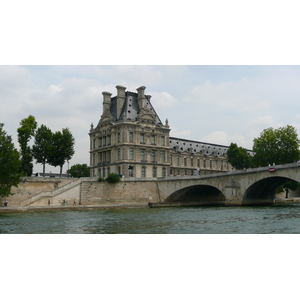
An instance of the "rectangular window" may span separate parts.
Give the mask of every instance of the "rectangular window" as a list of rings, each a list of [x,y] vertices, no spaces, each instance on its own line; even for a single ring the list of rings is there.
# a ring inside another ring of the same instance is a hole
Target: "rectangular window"
[[[121,148],[118,148],[118,160],[121,160]]]
[[[141,162],[145,162],[145,150],[143,149],[141,149],[141,154],[140,152],[141,156]]]
[[[103,137],[103,146],[106,146],[106,137]]]
[[[102,137],[98,138],[98,142],[99,146],[98,145],[99,148],[102,147],[102,138],[100,138]]]
[[[151,145],[155,145],[155,137],[153,134],[151,137]]]
[[[212,170],[212,160],[210,160],[210,167]]]
[[[172,165],[173,164],[172,160],[172,156],[170,156],[170,164]]]
[[[197,159],[197,167],[200,167],[200,159]]]
[[[140,136],[140,144],[145,144],[145,140],[144,133],[141,133]]]
[[[165,146],[165,137],[163,135],[161,138],[161,145],[164,146]]]
[[[129,142],[132,143],[133,143],[133,132],[129,132]]]
[[[147,168],[143,167],[141,169],[141,177],[146,177],[146,169]]]
[[[157,151],[153,150],[151,152],[151,157],[152,163],[155,163],[156,161],[156,152]]]
[[[96,139],[94,139],[93,142],[93,149],[97,148],[96,147]]]
[[[191,158],[191,167],[193,167],[193,158]]]
[[[176,157],[177,161],[177,166],[179,166],[180,165],[179,156]]]
[[[187,166],[187,160],[185,156],[184,159],[184,166]]]
[[[162,177],[166,177],[166,168],[162,168]]]
[[[129,159],[132,160],[134,159],[134,149],[132,148],[130,148]]]
[[[206,160],[204,159],[203,163],[203,167],[206,168]]]
[[[153,177],[157,177],[157,168],[155,167],[153,167]]]
[[[118,143],[122,142],[121,141],[121,133],[118,133]]]
[[[165,151],[163,151],[161,152],[162,162],[165,162],[166,158]]]

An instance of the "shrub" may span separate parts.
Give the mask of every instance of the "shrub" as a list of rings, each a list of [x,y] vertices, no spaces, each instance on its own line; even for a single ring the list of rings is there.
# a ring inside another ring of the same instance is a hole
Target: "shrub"
[[[104,178],[100,177],[98,178],[98,182],[104,182],[105,181]]]
[[[118,174],[114,173],[109,173],[106,179],[106,181],[109,183],[113,183],[120,182],[120,176]]]

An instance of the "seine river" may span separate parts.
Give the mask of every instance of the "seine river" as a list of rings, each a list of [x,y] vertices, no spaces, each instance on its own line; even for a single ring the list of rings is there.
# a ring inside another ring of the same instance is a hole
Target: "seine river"
[[[0,214],[0,233],[5,234],[285,234],[300,233],[300,204],[290,204],[286,205],[264,206],[213,207],[188,207],[156,208],[152,209],[147,207],[137,208],[93,209],[74,211],[17,212],[5,212]]]

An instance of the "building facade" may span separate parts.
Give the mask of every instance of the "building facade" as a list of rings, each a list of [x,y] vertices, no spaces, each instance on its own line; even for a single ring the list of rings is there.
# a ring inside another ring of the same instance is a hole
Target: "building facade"
[[[103,112],[99,122],[95,128],[92,123],[89,134],[90,136],[90,169],[92,177],[101,177],[105,178],[109,173],[116,173],[126,177],[152,178],[159,177],[207,174],[232,170],[232,167],[228,164],[226,154],[228,147],[225,146],[170,137],[170,128],[167,120],[163,124],[152,105],[150,100],[151,96],[145,94],[145,87],[142,86],[137,89],[137,93],[126,91],[125,87],[116,85],[117,95],[113,97],[111,93],[103,92]]]

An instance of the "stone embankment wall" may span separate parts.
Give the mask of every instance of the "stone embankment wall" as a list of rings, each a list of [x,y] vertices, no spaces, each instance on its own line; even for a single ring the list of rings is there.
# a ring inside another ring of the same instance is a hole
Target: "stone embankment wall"
[[[93,178],[83,178],[79,179],[69,178],[46,178],[24,177],[18,186],[12,188],[12,196],[1,199],[1,206],[6,199],[10,206],[47,206],[50,199],[50,205],[61,205],[65,201],[69,205],[73,205],[75,200],[77,204],[88,205],[100,205],[123,204],[146,204],[150,201],[157,202],[159,198],[156,181],[122,181],[118,183],[112,184],[104,182],[99,182]]]

